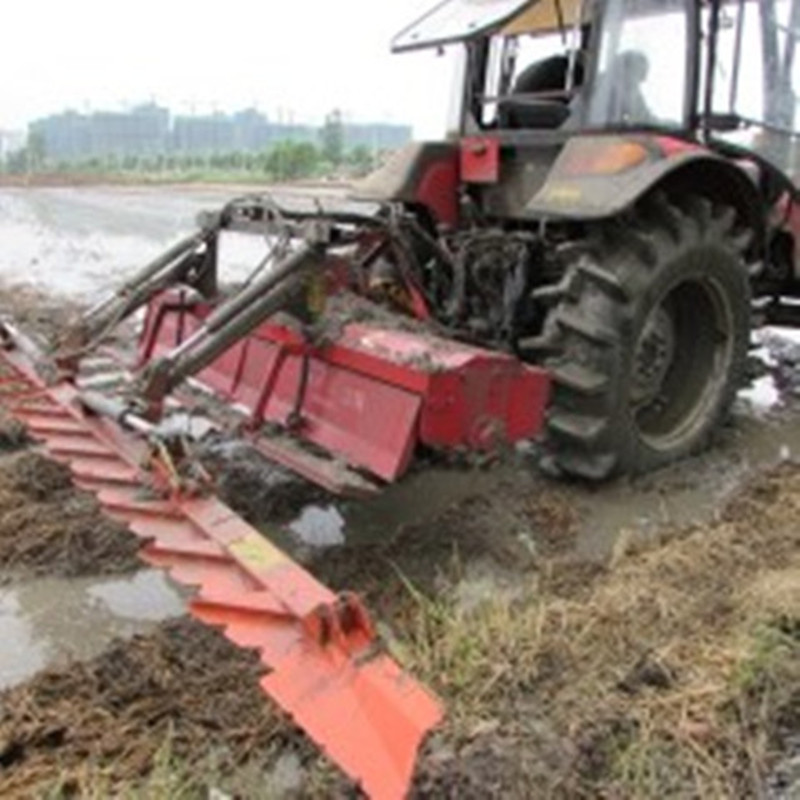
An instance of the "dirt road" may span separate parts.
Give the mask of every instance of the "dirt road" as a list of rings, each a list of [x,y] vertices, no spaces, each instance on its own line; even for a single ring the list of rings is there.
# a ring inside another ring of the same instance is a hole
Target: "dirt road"
[[[426,464],[371,502],[342,503],[272,468],[247,451],[227,451],[222,489],[232,507],[279,539],[333,587],[363,590],[400,658],[444,695],[451,713],[446,728],[431,743],[417,782],[420,796],[525,797],[533,779],[545,796],[688,796],[710,790],[717,796],[757,795],[790,786],[797,752],[800,681],[789,665],[798,653],[796,590],[800,574],[797,531],[800,485],[792,462],[800,451],[800,349],[789,336],[768,332],[753,364],[760,377],[740,398],[733,418],[709,453],[645,478],[596,487],[551,482],[535,472],[533,454],[525,449],[479,469]],[[269,714],[246,717],[238,734],[209,740],[227,754],[214,766],[206,738],[219,727],[182,694],[161,716],[155,710],[180,676],[183,651],[199,687],[220,683],[221,669],[198,655],[197,632],[161,622],[179,614],[181,599],[160,577],[135,571],[126,545],[84,556],[85,543],[98,524],[70,487],[59,488],[75,509],[74,534],[60,550],[45,498],[28,497],[13,483],[19,455],[5,456],[0,468],[12,484],[0,497],[0,628],[6,646],[0,657],[0,683],[10,690],[0,697],[0,788],[5,797],[53,787],[66,769],[73,788],[97,787],[100,773],[117,786],[148,779],[186,781],[183,766],[202,764],[185,796],[202,796],[203,786],[241,779],[245,797],[256,796],[236,764],[245,760],[278,793],[324,797],[344,790],[336,777],[289,726]],[[16,311],[17,285],[32,285],[46,293],[54,311],[67,300],[90,301],[190,228],[197,211],[225,202],[226,190],[114,188],[0,190],[0,278],[7,311]],[[232,277],[247,268],[263,245],[232,239],[222,255]],[[140,674],[123,698],[109,692],[104,677],[122,653],[131,655],[125,676]],[[124,713],[133,744],[126,749],[107,732],[114,723],[104,703]],[[253,665],[222,647],[219,654],[234,675],[250,674]],[[3,530],[25,533],[27,559],[12,543],[3,551]],[[58,719],[72,715],[88,724],[100,744]],[[238,686],[224,682],[214,699],[223,706]],[[764,600],[770,579],[790,588]],[[123,642],[106,651],[111,638],[137,636],[127,651]],[[163,751],[177,760],[161,774]],[[99,772],[81,766],[88,751]],[[64,666],[71,657],[86,662],[80,668]]]

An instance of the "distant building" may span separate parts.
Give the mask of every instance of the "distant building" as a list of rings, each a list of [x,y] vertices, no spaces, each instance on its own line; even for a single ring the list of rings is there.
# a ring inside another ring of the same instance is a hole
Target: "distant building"
[[[40,137],[47,157],[51,157],[59,160],[75,160],[94,155],[90,119],[73,111],[68,111],[58,115],[47,117],[32,123],[29,127],[30,135]]]
[[[170,115],[168,110],[151,104],[138,107],[127,113],[99,112],[92,115],[89,122],[92,154],[97,156],[110,155],[124,156],[135,155],[153,155],[163,152],[165,143],[170,135]],[[49,152],[45,142],[45,153]]]
[[[25,146],[26,138],[25,132],[19,131],[0,130],[0,159],[3,159],[13,152],[19,150]]]
[[[40,137],[47,157],[56,160],[75,160],[95,157],[157,154],[163,152],[170,136],[170,115],[168,110],[151,104],[135,108],[129,112],[98,112],[86,115],[71,111],[37,120],[30,125],[30,132]]]
[[[318,129],[312,126],[278,124],[270,123],[266,117],[254,109],[248,109],[231,115],[218,113],[207,116],[178,116],[174,119],[170,144],[171,151],[177,153],[217,154],[234,151],[253,152],[264,151],[281,140],[317,142],[319,134]]]
[[[143,156],[174,153],[208,155],[234,152],[257,152],[266,150],[279,141],[289,141],[319,143],[320,128],[309,125],[274,123],[255,109],[247,109],[231,114],[216,113],[209,115],[179,115],[173,118],[167,109],[151,103],[137,107],[128,112],[114,112],[102,111],[86,114],[69,111],[37,120],[30,125],[30,132],[41,138],[47,158],[54,161],[72,161],[111,156]],[[365,146],[373,151],[395,149],[411,140],[411,126],[378,123],[345,125],[344,134],[347,147]]]
[[[177,116],[174,121],[171,139],[163,148],[180,153],[215,153],[228,152],[236,149],[236,137],[235,126],[232,119],[226,115],[218,113],[208,116]]]

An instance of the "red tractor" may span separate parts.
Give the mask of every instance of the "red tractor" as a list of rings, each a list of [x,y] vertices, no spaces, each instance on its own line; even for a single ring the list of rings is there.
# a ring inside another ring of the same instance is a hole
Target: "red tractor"
[[[797,21],[800,4],[786,0],[723,2],[684,0],[491,0],[446,0],[396,37],[393,49],[454,48],[459,58],[458,119],[446,141],[410,145],[355,190],[360,205],[283,209],[266,196],[244,197],[204,220],[201,232],[170,251],[109,302],[90,312],[62,350],[62,364],[70,365],[115,322],[149,300],[140,376],[130,409],[157,417],[167,394],[193,374],[250,410],[252,427],[275,422],[288,436],[263,444],[268,453],[330,488],[361,485],[363,473],[387,481],[401,476],[415,448],[482,448],[543,434],[546,464],[566,474],[593,479],[654,468],[704,448],[744,380],[755,299],[760,320],[784,321],[791,314],[780,298],[797,292],[796,206],[793,180]],[[216,238],[228,229],[270,235],[275,247],[258,275],[234,297],[221,297],[216,288]],[[328,314],[325,300],[345,292],[374,306],[350,316],[367,322],[318,336]],[[308,440],[352,467],[349,481],[288,441]],[[293,324],[275,326],[274,313],[294,308]]]
[[[474,3],[453,1],[442,3],[395,39],[395,50],[461,45],[463,84],[458,131],[448,144],[415,146],[367,182],[366,196],[415,208],[429,230],[445,231],[438,241],[452,256],[452,292],[436,316],[463,336],[547,368],[554,386],[545,424],[549,462],[568,474],[594,479],[651,469],[704,448],[742,385],[755,301],[762,321],[790,321],[780,297],[797,294],[799,213],[793,174],[798,154],[795,119],[800,70],[794,59],[800,28],[800,3],[785,1],[608,0]]]
[[[367,493],[402,476],[417,449],[488,450],[525,439],[540,438],[544,463],[559,473],[591,479],[650,470],[704,448],[745,380],[752,324],[797,322],[800,216],[794,179],[800,0],[445,0],[394,39],[395,51],[449,47],[459,59],[458,117],[445,141],[411,145],[362,183],[351,201],[288,207],[264,193],[238,198],[201,220],[200,229],[157,259],[68,331],[55,354],[56,382],[46,389],[29,364],[36,348],[11,325],[6,325],[6,405],[118,516],[151,542],[144,556],[200,590],[194,611],[240,644],[257,648],[272,671],[263,686],[369,791],[394,796],[406,785],[419,738],[439,718],[435,703],[375,650],[373,629],[354,596],[333,598],[275,549],[206,500],[186,495],[172,415],[188,405],[216,409],[185,387],[189,377],[223,397],[263,453],[335,492]],[[124,318],[146,304],[146,320],[129,380],[102,394],[86,387],[80,367]],[[231,230],[265,237],[270,247],[247,281],[232,291],[219,290],[219,238]],[[142,499],[135,483],[155,480],[168,501]],[[148,441],[151,469],[147,476],[140,471],[136,438]]]

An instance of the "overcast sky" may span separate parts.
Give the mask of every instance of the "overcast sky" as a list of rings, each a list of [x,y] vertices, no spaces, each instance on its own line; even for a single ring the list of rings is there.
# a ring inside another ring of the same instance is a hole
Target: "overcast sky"
[[[254,105],[273,119],[319,122],[327,111],[339,106],[354,121],[387,120],[414,124],[417,137],[441,136],[446,118],[451,70],[447,58],[437,58],[432,52],[391,56],[388,42],[396,32],[436,3],[432,0],[235,0],[211,3],[183,0],[27,0],[11,3],[3,10],[4,33],[0,56],[0,128],[20,128],[36,117],[70,108],[80,111],[124,107],[152,99],[179,111],[230,111]]]

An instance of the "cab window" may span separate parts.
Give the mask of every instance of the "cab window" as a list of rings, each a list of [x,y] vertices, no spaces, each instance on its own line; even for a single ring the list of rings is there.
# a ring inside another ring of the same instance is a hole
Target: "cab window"
[[[682,127],[686,124],[687,107],[688,59],[685,54],[689,51],[689,0],[610,0],[605,6],[601,24],[598,58],[590,89],[584,99],[584,124],[588,127],[626,127],[649,126]]]

